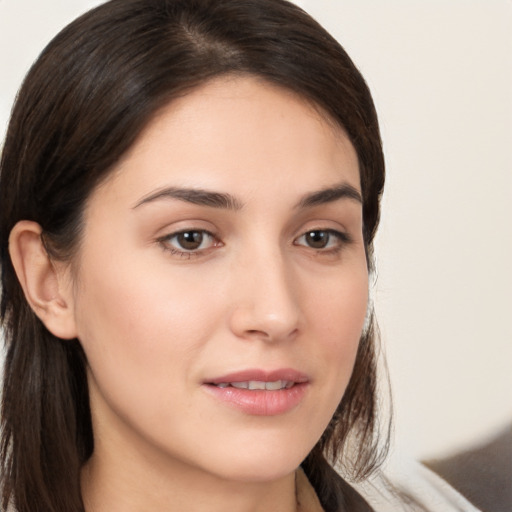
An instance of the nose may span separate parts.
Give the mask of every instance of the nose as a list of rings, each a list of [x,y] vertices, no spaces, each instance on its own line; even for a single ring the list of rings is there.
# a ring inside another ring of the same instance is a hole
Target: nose
[[[300,318],[299,296],[291,266],[285,261],[281,254],[257,254],[245,259],[238,267],[239,271],[232,273],[232,290],[236,290],[233,294],[233,305],[229,321],[231,330],[237,337],[247,339],[258,339],[269,342],[276,342],[292,339],[298,334]]]

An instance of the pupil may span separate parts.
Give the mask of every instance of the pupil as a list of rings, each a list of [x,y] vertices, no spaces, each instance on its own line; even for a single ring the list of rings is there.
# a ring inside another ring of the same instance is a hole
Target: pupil
[[[203,234],[197,231],[195,232],[186,232],[178,234],[178,241],[181,247],[187,250],[193,250],[199,248],[203,240]]]
[[[324,231],[312,231],[306,234],[306,239],[309,246],[313,248],[325,248],[329,240],[329,234]]]

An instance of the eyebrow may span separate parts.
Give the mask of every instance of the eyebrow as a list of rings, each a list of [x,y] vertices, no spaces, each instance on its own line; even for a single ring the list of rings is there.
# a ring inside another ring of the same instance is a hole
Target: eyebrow
[[[229,194],[193,188],[166,187],[155,192],[141,199],[133,208],[134,209],[145,204],[158,200],[165,199],[175,199],[202,206],[232,210],[240,210],[243,206],[241,202],[233,196]]]
[[[353,186],[347,183],[343,183],[343,184],[336,186],[323,189],[319,191],[313,192],[306,195],[297,203],[296,208],[308,208],[336,201],[340,199],[352,199],[362,204],[363,202],[360,192]]]
[[[133,208],[133,210],[145,204],[164,199],[175,199],[202,206],[238,211],[243,208],[243,203],[230,194],[193,188],[165,187],[142,198]],[[362,204],[363,202],[361,195],[357,189],[348,183],[344,183],[336,186],[309,193],[302,197],[294,207],[298,209],[309,208],[336,201],[342,199],[352,199]]]

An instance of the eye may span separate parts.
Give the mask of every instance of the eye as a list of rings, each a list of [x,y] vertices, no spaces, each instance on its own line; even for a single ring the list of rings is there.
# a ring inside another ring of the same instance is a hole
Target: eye
[[[318,250],[334,250],[339,249],[346,243],[350,242],[349,236],[345,233],[330,229],[314,229],[316,230],[311,230],[305,233],[296,239],[295,244],[309,247]]]
[[[161,238],[158,240],[164,247],[173,253],[190,254],[201,252],[214,247],[218,242],[214,236],[214,235],[204,230],[194,230],[185,230],[171,234]]]

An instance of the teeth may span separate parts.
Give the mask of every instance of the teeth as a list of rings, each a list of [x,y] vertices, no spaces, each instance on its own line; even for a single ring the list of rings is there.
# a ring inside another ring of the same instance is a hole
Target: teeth
[[[278,380],[278,381],[269,382],[261,381],[248,381],[242,382],[220,383],[216,386],[220,388],[225,388],[231,386],[238,389],[259,390],[273,390],[288,389],[295,385],[293,381]]]
[[[229,384],[232,386],[238,389],[249,389],[249,382],[234,382]]]
[[[266,388],[266,383],[262,381],[249,381],[249,389],[252,390],[265,390]]]
[[[285,381],[283,381],[279,380],[281,381],[270,382],[266,382],[265,385],[265,389],[270,390],[278,390],[284,388],[287,382]]]

